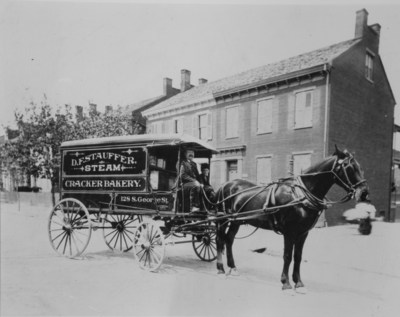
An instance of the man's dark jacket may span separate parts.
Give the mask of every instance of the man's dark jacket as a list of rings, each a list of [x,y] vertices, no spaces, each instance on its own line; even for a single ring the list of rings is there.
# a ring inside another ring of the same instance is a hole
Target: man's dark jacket
[[[182,183],[186,183],[198,181],[200,180],[200,176],[198,170],[197,171],[197,166],[195,162],[187,160],[183,160],[181,163],[180,170],[180,178],[182,182]]]

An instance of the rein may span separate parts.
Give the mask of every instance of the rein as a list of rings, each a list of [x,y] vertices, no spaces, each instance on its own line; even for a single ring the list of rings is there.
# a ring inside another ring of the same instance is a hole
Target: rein
[[[236,196],[248,191],[259,188],[263,189],[259,192],[261,193],[264,190],[276,183],[280,183],[278,182],[274,182],[267,185],[262,186],[258,185],[244,189],[244,190],[237,192],[225,198],[220,201],[218,201],[215,203],[211,202],[206,195],[203,187],[201,188],[203,193],[203,195],[208,203],[214,206],[217,206]]]

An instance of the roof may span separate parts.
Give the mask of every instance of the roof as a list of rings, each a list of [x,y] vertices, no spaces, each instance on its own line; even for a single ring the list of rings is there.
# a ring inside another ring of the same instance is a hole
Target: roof
[[[329,63],[336,57],[348,50],[352,46],[362,40],[360,39],[352,39],[347,41],[342,42],[303,54],[280,61],[245,71],[232,76],[215,81],[206,83],[195,87],[182,93],[178,94],[159,104],[147,110],[150,113],[179,104],[187,102],[191,103],[196,100],[201,100],[207,98],[213,98],[214,95],[222,92],[245,86],[253,85],[262,81],[286,75]]]
[[[165,95],[161,95],[156,97],[155,97],[144,100],[133,104],[127,105],[127,106],[123,108],[123,112],[129,114],[130,114],[134,111],[140,110],[141,108],[145,107],[150,104],[159,100],[165,99],[166,96]]]
[[[192,147],[195,151],[209,151],[212,153],[218,153],[218,151],[209,144],[187,134],[143,134],[141,135],[113,136],[114,137],[95,138],[62,142],[61,148],[89,147],[93,146],[120,145],[139,145],[146,146],[177,145],[183,145],[188,147]]]

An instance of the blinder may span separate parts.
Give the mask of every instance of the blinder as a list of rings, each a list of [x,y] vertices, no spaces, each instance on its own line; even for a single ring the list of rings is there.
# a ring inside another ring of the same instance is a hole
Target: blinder
[[[350,179],[348,174],[347,169],[352,166],[352,161],[354,161],[354,157],[349,153],[345,153],[347,154],[346,158],[342,159],[337,158],[333,166],[331,171],[336,179],[339,180],[343,187],[347,189],[349,197],[349,199],[354,197],[355,194],[358,187],[363,184],[366,183],[366,179],[362,179],[356,183],[352,183]],[[345,179],[343,179],[337,174],[341,171],[342,171],[344,175]]]

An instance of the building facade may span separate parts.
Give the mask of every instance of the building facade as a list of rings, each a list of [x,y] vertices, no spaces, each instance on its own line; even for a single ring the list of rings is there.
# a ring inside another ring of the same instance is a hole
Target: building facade
[[[149,132],[161,132],[188,133],[211,143],[221,152],[213,158],[211,169],[212,184],[217,188],[228,179],[243,178],[258,184],[266,184],[279,178],[300,174],[303,170],[333,153],[335,146],[353,152],[363,168],[370,187],[372,202],[379,211],[385,211],[386,219],[390,218],[390,197],[394,109],[395,101],[379,53],[380,25],[367,25],[368,13],[364,8],[356,13],[355,38],[337,44],[254,69],[210,83],[203,83],[177,95],[143,113],[148,120]],[[352,202],[332,208],[325,214],[329,225],[342,222],[343,211],[354,206]],[[345,193],[336,187],[331,193],[333,199],[340,197]]]

